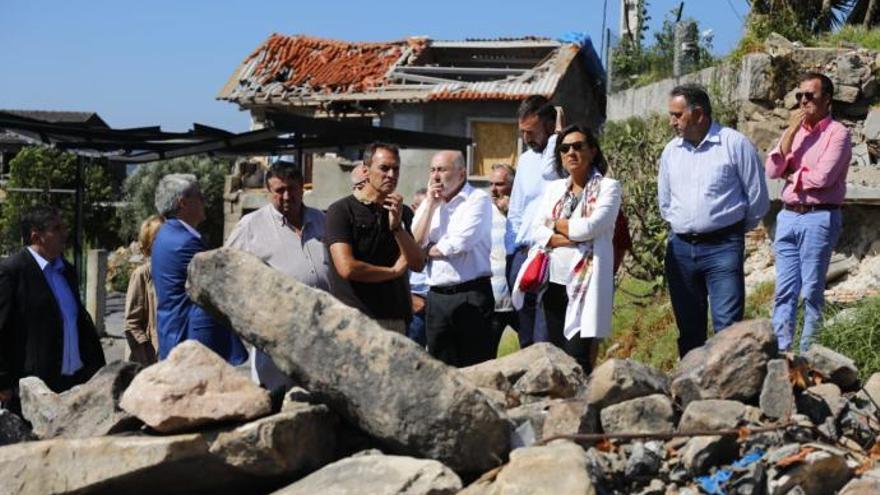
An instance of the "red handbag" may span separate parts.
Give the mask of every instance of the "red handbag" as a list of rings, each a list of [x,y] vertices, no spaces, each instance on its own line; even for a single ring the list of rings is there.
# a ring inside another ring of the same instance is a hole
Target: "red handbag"
[[[549,276],[549,256],[545,250],[539,250],[526,267],[519,284],[519,288],[522,292],[538,294],[546,284]]]

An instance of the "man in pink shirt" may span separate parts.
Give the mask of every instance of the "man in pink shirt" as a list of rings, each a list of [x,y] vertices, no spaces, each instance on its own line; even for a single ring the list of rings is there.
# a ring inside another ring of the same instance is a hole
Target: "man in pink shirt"
[[[813,72],[802,75],[796,95],[799,107],[792,114],[789,125],[776,148],[767,156],[766,173],[770,179],[784,178],[785,184],[780,197],[784,205],[777,218],[774,248],[776,260],[776,285],[772,322],[781,352],[789,350],[795,330],[798,298],[803,293],[805,310],[804,325],[800,341],[800,352],[805,351],[813,341],[815,330],[821,325],[826,273],[832,250],[838,241],[842,225],[840,208],[846,193],[846,177],[851,158],[850,130],[830,116],[830,108],[834,91],[832,81],[825,75]]]

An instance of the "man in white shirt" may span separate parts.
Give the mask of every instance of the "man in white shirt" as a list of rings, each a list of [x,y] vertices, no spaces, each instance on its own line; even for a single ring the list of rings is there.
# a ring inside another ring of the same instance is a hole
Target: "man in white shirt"
[[[492,217],[492,244],[490,260],[492,271],[492,276],[491,280],[495,302],[495,308],[492,325],[493,347],[497,348],[503,333],[507,325],[517,329],[517,315],[513,307],[507,277],[507,261],[506,234],[509,224],[507,216],[510,196],[515,175],[515,171],[510,165],[502,163],[492,165],[489,177],[489,189],[493,200]]]
[[[303,204],[303,178],[297,166],[291,162],[277,161],[270,166],[266,176],[266,187],[270,195],[270,203],[242,218],[225,242],[225,246],[239,249],[254,254],[271,267],[309,286],[329,292],[328,261],[323,243],[324,231],[324,213]],[[280,370],[264,352],[254,349],[252,356],[252,375],[257,382],[275,394],[283,394],[296,383]]]
[[[475,364],[492,358],[494,354],[490,327],[494,310],[494,300],[490,278],[492,273],[490,261],[492,216],[492,202],[487,193],[468,184],[466,166],[463,155],[457,151],[446,150],[436,153],[432,159],[427,196],[415,215],[413,232],[417,242],[426,249],[428,261],[425,270],[429,291],[427,295],[426,329],[429,354],[448,364],[461,367]]]
[[[505,240],[508,255],[507,278],[511,288],[532,244],[531,238],[532,222],[546,183],[560,178],[555,169],[555,150],[557,134],[564,126],[564,115],[561,107],[554,108],[548,98],[538,95],[532,95],[525,99],[520,106],[517,113],[519,129],[527,148],[518,159],[516,173],[509,202],[508,221],[508,231]],[[517,313],[518,324],[517,328],[521,349],[534,343],[548,340],[546,325],[535,295],[528,294],[521,309]]]

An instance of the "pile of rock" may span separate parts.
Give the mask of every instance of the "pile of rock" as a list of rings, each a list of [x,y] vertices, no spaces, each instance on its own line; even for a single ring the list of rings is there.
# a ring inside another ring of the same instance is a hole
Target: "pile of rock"
[[[437,362],[405,338],[383,330],[360,313],[276,273],[251,256],[229,249],[197,255],[190,267],[190,296],[229,321],[243,337],[272,356],[279,366],[303,385],[289,391],[282,405],[274,407],[269,395],[200,344],[185,341],[165,360],[142,370],[129,363],[110,363],[88,383],[57,395],[35,378],[21,380],[22,410],[33,431],[14,415],[0,410],[0,493],[164,493],[403,494],[634,493],[662,495],[680,493],[877,493],[880,489],[880,470],[872,467],[880,427],[880,374],[859,388],[858,372],[850,360],[818,345],[798,359],[777,356],[774,335],[766,321],[736,324],[686,356],[670,375],[633,361],[614,359],[604,362],[588,378],[572,359],[549,344],[537,344],[515,354],[458,371]]]

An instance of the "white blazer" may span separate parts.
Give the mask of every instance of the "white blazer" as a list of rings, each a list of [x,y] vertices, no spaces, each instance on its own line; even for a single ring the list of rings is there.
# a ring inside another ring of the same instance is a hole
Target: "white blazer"
[[[614,268],[613,235],[621,200],[620,182],[609,178],[601,178],[598,196],[591,216],[584,218],[580,206],[576,208],[569,222],[569,238],[575,242],[591,240],[593,244],[592,269],[585,299],[585,306],[579,315],[580,321],[569,321],[567,313],[565,335],[569,339],[576,335],[585,338],[603,338],[610,335],[614,287]],[[551,225],[547,220],[552,218],[554,207],[567,189],[568,178],[551,182],[546,185],[531,231],[533,246],[517,277],[512,293],[514,307],[521,308],[524,295],[519,289],[520,279],[532,258],[540,248],[546,247],[553,233]],[[554,283],[568,284],[572,270],[582,257],[582,248],[576,247],[555,248],[551,252],[550,280]]]

